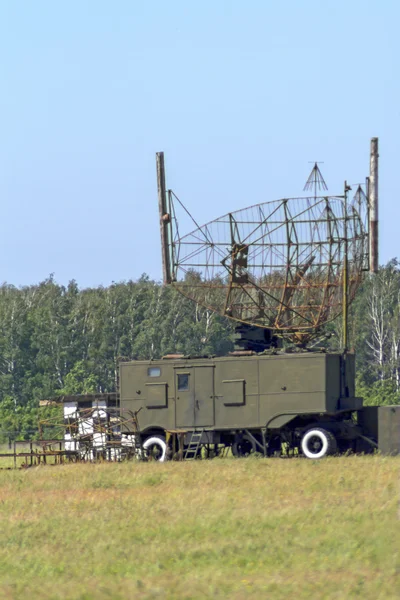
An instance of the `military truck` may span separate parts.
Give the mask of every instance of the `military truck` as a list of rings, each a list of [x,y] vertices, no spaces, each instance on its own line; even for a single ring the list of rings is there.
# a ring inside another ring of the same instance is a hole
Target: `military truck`
[[[361,430],[352,417],[352,413],[362,408],[362,399],[355,397],[354,380],[355,367],[353,354],[314,352],[298,352],[291,354],[278,351],[272,354],[252,353],[213,358],[169,358],[153,361],[132,361],[120,363],[120,405],[123,410],[140,411],[139,420],[144,446],[163,460],[168,456],[166,439],[168,432],[184,433],[184,452],[198,450],[203,445],[216,449],[229,446],[235,456],[244,456],[256,451],[269,456],[280,453],[283,445],[310,458],[321,458],[338,450],[356,449]]]
[[[301,456],[312,459],[319,459],[329,455],[351,451],[369,453],[377,449],[386,454],[400,454],[400,406],[362,406],[362,399],[355,396],[354,383],[354,354],[297,351],[291,354],[276,350],[270,353],[236,352],[224,357],[201,357],[167,356],[160,360],[138,361],[120,361],[118,392],[59,397],[64,406],[66,455],[78,460],[123,460],[127,457],[149,458],[163,462],[171,458],[182,459],[217,456],[230,449],[235,457],[245,457],[255,453],[267,457]]]

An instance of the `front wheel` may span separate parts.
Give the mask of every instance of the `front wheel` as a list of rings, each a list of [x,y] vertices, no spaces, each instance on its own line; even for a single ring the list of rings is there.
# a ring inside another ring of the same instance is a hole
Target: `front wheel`
[[[301,450],[305,457],[312,459],[319,459],[335,452],[337,447],[335,438],[331,432],[321,428],[315,428],[307,431],[303,436],[301,440]]]
[[[166,459],[167,445],[164,437],[160,436],[152,436],[143,441],[143,448],[146,452],[147,455],[150,460],[154,460],[160,462],[164,462]]]

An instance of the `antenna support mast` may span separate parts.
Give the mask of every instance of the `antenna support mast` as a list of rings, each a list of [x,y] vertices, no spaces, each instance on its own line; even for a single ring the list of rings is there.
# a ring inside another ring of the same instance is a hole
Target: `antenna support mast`
[[[379,263],[378,236],[378,203],[379,199],[378,186],[378,164],[379,160],[378,145],[378,137],[371,138],[370,163],[370,173],[368,189],[369,215],[369,231],[370,237],[369,241],[370,245],[369,249],[370,263],[370,273],[378,273]]]
[[[160,220],[160,228],[162,252],[163,282],[165,284],[170,284],[172,280],[171,273],[171,264],[169,246],[169,234],[171,218],[170,212],[168,209],[165,177],[164,156],[164,152],[156,152],[157,179],[159,212]]]

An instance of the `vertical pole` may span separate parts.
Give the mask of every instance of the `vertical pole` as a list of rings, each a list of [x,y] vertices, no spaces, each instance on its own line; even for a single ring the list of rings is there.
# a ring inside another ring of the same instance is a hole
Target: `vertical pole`
[[[370,156],[370,173],[368,191],[369,217],[369,226],[370,246],[369,250],[370,258],[370,273],[377,273],[379,265],[378,240],[378,201],[379,197],[378,190],[378,161],[379,157],[378,150],[378,138],[375,137],[371,139]]]
[[[169,249],[168,236],[168,225],[172,216],[168,213],[167,206],[164,160],[164,153],[160,152],[156,153],[157,174],[158,198],[160,221],[160,229],[162,253],[163,281],[165,285],[171,283],[171,270]]]
[[[370,178],[366,176],[365,184],[367,203],[367,220],[368,232],[368,236],[370,235],[370,182]],[[367,254],[368,260],[367,267],[366,271],[370,271],[371,266],[371,262],[370,249],[368,245]],[[368,243],[370,244],[370,240],[368,237]]]
[[[343,350],[346,354],[348,347],[348,250],[347,217],[347,195],[350,188],[347,184],[347,181],[345,181],[344,188],[344,252],[343,275],[343,296],[342,300],[343,310]]]

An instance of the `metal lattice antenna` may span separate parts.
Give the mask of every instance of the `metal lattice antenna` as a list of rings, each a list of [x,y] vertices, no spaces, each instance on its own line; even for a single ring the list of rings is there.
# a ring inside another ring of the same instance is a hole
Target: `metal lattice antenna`
[[[185,296],[203,307],[243,324],[264,328],[294,343],[306,344],[320,335],[322,327],[344,312],[343,292],[345,263],[347,272],[346,289],[346,307],[353,299],[362,278],[362,272],[367,268],[368,240],[367,218],[368,208],[365,200],[358,204],[346,203],[343,196],[326,196],[286,198],[251,206],[222,216],[175,239],[171,278],[174,287]]]
[[[362,188],[362,184],[358,184],[358,186],[355,194],[353,198],[353,205],[358,206],[359,206],[364,203],[367,203],[367,198],[365,193],[363,189]]]
[[[316,162],[304,188],[311,191],[306,197],[286,198],[261,203],[222,216],[199,227],[193,219],[195,229],[185,235],[170,230],[166,238],[166,252],[170,252],[170,280],[175,289],[199,305],[246,326],[257,327],[297,344],[305,345],[320,337],[325,325],[344,313],[353,299],[362,280],[362,274],[368,267],[369,231],[368,227],[369,207],[362,189],[358,191],[355,201],[347,202],[348,185],[344,195],[326,196],[327,186]],[[170,191],[168,211],[173,216],[168,222],[161,211],[161,223],[167,222],[170,227],[175,228],[174,200],[181,205],[174,193]]]
[[[318,196],[317,192],[323,190],[328,190],[328,188],[316,161],[314,166],[309,176],[303,189],[303,191],[307,191],[312,190],[314,191],[314,198]]]

